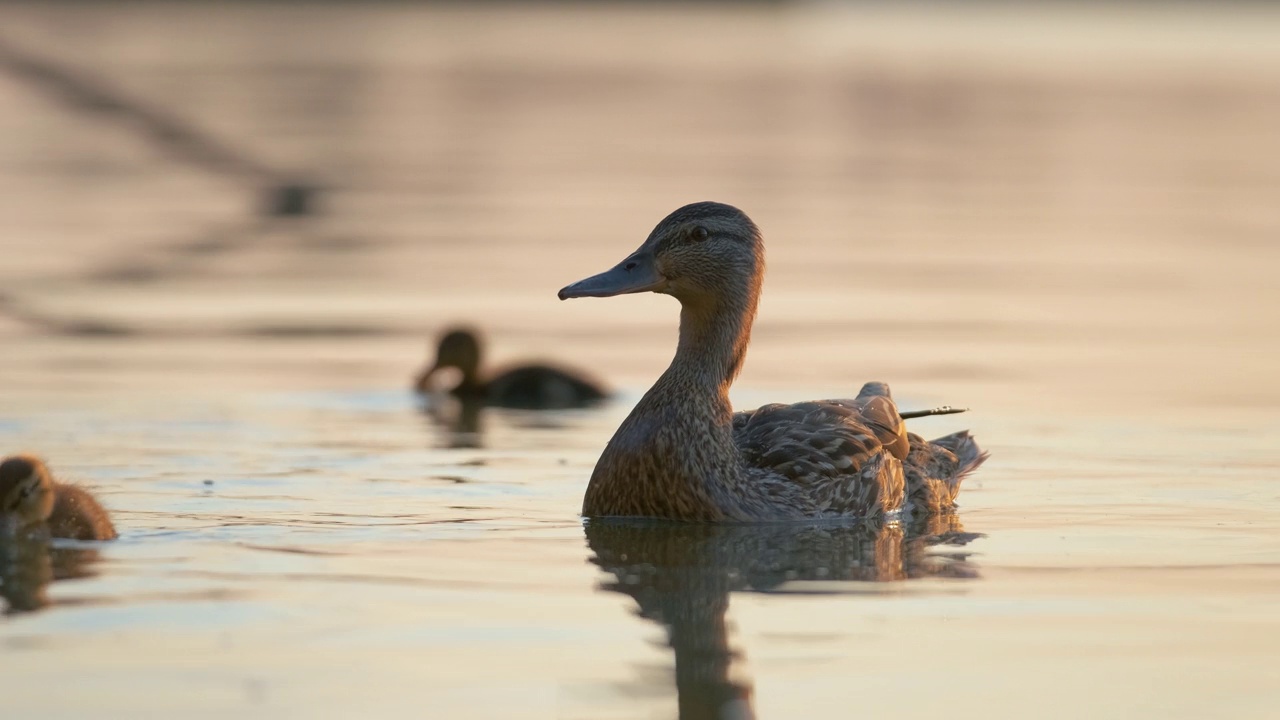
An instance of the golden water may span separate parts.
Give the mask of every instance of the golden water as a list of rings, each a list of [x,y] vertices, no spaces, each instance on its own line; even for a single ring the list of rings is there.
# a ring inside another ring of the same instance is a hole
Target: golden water
[[[19,579],[69,575],[35,594],[47,607],[0,620],[0,705],[7,716],[597,718],[703,717],[719,708],[766,717],[1269,717],[1280,699],[1280,379],[1280,202],[1280,16],[1256,4],[1212,10],[1055,5],[1039,10],[809,5],[738,9],[317,7],[183,4],[0,7],[0,41],[192,126],[257,167],[315,178],[327,188],[318,217],[260,219],[262,177],[187,157],[119,114],[83,106],[8,65],[0,75],[0,280],[2,284],[0,445],[42,452],[62,477],[90,485],[114,514],[122,539]],[[671,208],[707,198],[744,207],[765,230],[771,264],[751,353],[734,395],[740,405],[851,394],[867,378],[891,382],[902,406],[969,405],[971,414],[913,422],[926,435],[970,426],[993,457],[962,491],[963,547],[844,531],[585,530],[575,511],[599,448],[673,351],[676,306],[661,296],[558,303],[556,289],[622,259]],[[486,412],[479,435],[456,435],[405,391],[435,332],[459,320],[483,326],[495,361],[551,356],[591,369],[621,390],[603,410],[556,414]]]

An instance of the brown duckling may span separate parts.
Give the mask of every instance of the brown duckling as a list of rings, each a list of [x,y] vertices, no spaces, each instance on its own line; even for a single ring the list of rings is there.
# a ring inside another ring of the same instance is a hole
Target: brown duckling
[[[45,525],[52,537],[80,540],[109,540],[118,537],[107,512],[88,491],[76,486],[55,482],[45,463],[37,457],[23,454],[10,457],[0,463],[0,528],[10,533]]]
[[[560,299],[654,292],[671,295],[681,303],[679,339],[673,362],[620,426],[598,460],[584,498],[584,516],[637,516],[696,521],[734,522],[840,518],[872,518],[905,511],[914,515],[951,509],[962,479],[987,458],[966,431],[930,442],[908,432],[885,383],[867,383],[856,398],[767,405],[754,411],[734,414],[727,392],[742,366],[758,304],[765,267],[762,234],[739,208],[705,201],[680,208],[659,223],[639,249],[610,270],[562,288]]]
[[[443,369],[454,368],[461,372],[461,381],[449,391],[463,401],[501,407],[525,409],[562,409],[586,407],[607,398],[607,392],[596,382],[578,373],[546,364],[531,364],[512,367],[485,377],[481,372],[482,346],[476,332],[465,328],[454,328],[442,335],[439,341],[436,362],[418,376],[414,387],[420,392],[430,392],[432,378]]]

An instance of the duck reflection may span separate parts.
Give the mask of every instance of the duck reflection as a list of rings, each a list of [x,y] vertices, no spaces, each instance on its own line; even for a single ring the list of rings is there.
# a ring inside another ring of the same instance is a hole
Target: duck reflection
[[[964,532],[956,515],[927,517],[904,525],[751,525],[673,524],[631,520],[590,520],[584,529],[594,563],[613,577],[601,583],[601,589],[628,595],[638,603],[640,616],[665,626],[675,657],[675,680],[681,720],[754,718],[751,681],[731,677],[731,667],[738,653],[730,647],[725,617],[731,591],[777,592],[792,581],[855,582],[883,582],[925,577],[973,578],[978,574],[963,550],[937,552],[936,545],[963,546],[979,535]]]
[[[5,602],[5,613],[11,614],[35,611],[52,604],[48,594],[48,586],[53,581],[94,576],[96,572],[93,567],[100,558],[97,549],[59,546],[49,539],[47,533],[37,532],[0,538],[0,596]]]
[[[472,398],[456,398],[438,394],[426,397],[421,407],[423,412],[430,422],[442,435],[445,447],[456,448],[478,448],[482,446],[482,415],[485,408],[485,402]]]
[[[420,408],[441,439],[443,446],[453,448],[479,448],[483,446],[484,417],[487,412],[498,412],[504,423],[523,429],[560,431],[573,428],[579,416],[565,410],[537,410],[497,408],[477,398],[451,396],[441,392],[423,396]]]

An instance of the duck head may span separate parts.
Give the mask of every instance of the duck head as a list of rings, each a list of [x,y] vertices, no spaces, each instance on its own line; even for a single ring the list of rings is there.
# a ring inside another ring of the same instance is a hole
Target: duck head
[[[52,512],[55,498],[52,478],[45,464],[38,458],[28,455],[18,455],[5,459],[0,465],[0,537],[46,521]]]
[[[461,374],[463,383],[473,382],[477,379],[481,358],[481,344],[475,332],[465,328],[455,328],[442,335],[438,344],[436,363],[421,375],[418,382],[420,389],[428,389],[431,378],[439,372],[447,368],[457,369]]]
[[[754,301],[758,295],[764,268],[763,244],[759,230],[746,214],[733,206],[712,202],[700,202],[682,207],[669,215],[658,224],[639,248],[612,269],[576,282],[560,290],[558,298],[605,297],[630,293],[653,292],[671,295],[685,305],[718,305],[722,299],[737,297]]]

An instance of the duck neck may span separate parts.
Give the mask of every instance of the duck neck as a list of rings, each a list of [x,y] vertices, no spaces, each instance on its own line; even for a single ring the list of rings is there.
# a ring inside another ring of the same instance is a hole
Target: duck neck
[[[693,392],[700,398],[712,397],[723,403],[724,408],[729,409],[728,390],[743,364],[755,308],[729,301],[707,302],[686,301],[682,305],[677,351],[664,379],[677,380],[682,392]]]
[[[724,509],[723,498],[736,496],[736,488],[741,480],[740,458],[732,436],[733,411],[728,391],[743,362],[754,314],[754,303],[735,304],[730,301],[703,304],[684,300],[682,306],[678,347],[671,365],[654,386],[644,404],[660,414],[668,431],[675,429],[680,442],[664,449],[688,489],[703,502]]]
[[[461,379],[453,392],[463,394],[471,394],[478,393],[482,388],[482,384],[479,368],[479,362],[463,365],[459,365],[458,368],[461,373]]]

